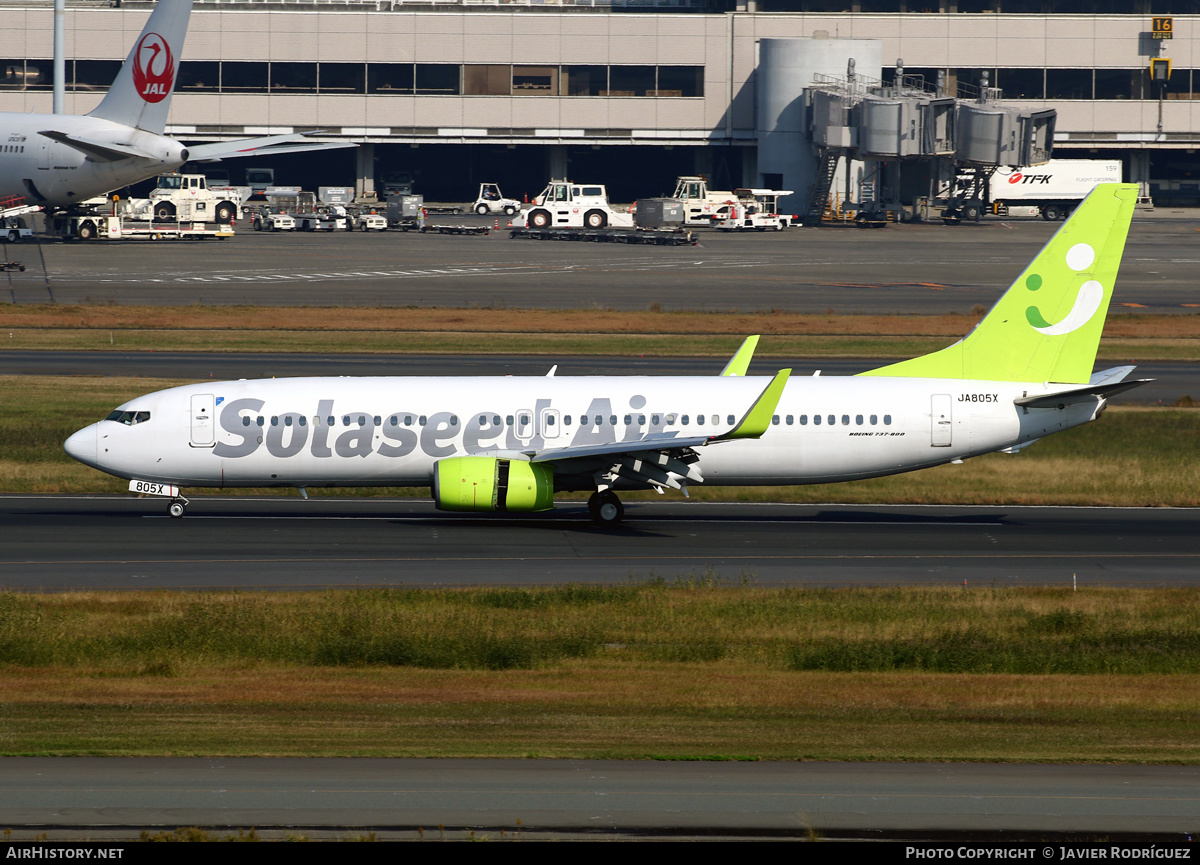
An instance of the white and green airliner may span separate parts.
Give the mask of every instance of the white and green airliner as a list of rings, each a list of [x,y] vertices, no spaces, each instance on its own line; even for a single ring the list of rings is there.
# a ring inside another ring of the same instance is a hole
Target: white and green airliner
[[[130,481],[130,491],[167,497],[172,517],[185,513],[184,487],[227,487],[430,486],[436,507],[449,511],[533,512],[552,509],[556,492],[592,490],[588,509],[599,524],[614,526],[624,516],[618,490],[687,490],[692,484],[765,485],[831,483],[912,471],[996,451],[1014,452],[1047,435],[1097,419],[1111,395],[1138,385],[1129,366],[1092,372],[1137,193],[1136,185],[1098,185],[968,336],[940,351],[850,377],[792,377],[786,368],[771,377],[745,375],[758,337],[749,338],[719,376],[379,377],[327,377],[209,382],[164,390],[135,398],[66,440],[66,453],[88,465]]]

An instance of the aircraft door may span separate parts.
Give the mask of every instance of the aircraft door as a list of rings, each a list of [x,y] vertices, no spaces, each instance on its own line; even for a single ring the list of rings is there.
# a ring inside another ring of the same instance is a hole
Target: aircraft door
[[[952,403],[950,394],[933,394],[931,408],[931,447],[948,447],[952,445]]]
[[[214,397],[210,394],[195,394],[191,396],[190,413],[190,443],[192,447],[213,447],[215,443],[213,418],[214,410]]]

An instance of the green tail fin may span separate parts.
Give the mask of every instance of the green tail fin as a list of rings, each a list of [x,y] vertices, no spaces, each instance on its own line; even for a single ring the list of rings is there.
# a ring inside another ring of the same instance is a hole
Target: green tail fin
[[[863,373],[869,376],[893,376],[1035,382],[1086,383],[1091,375],[1139,188],[1133,184],[1100,184],[1095,188],[967,337],[940,351]]]

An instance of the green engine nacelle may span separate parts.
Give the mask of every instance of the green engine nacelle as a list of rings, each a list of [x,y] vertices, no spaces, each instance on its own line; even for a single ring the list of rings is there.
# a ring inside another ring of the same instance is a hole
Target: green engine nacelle
[[[476,457],[457,457],[440,460],[434,466],[433,497],[437,508],[450,511],[505,511],[528,512],[553,509],[553,469],[547,466],[523,461],[480,456]]]

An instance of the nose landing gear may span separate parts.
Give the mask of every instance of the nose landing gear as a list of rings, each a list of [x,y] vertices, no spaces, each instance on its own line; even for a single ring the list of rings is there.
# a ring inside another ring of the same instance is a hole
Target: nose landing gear
[[[189,503],[186,498],[180,497],[172,500],[169,504],[168,509],[168,513],[171,518],[179,519],[185,515],[186,507]]]

